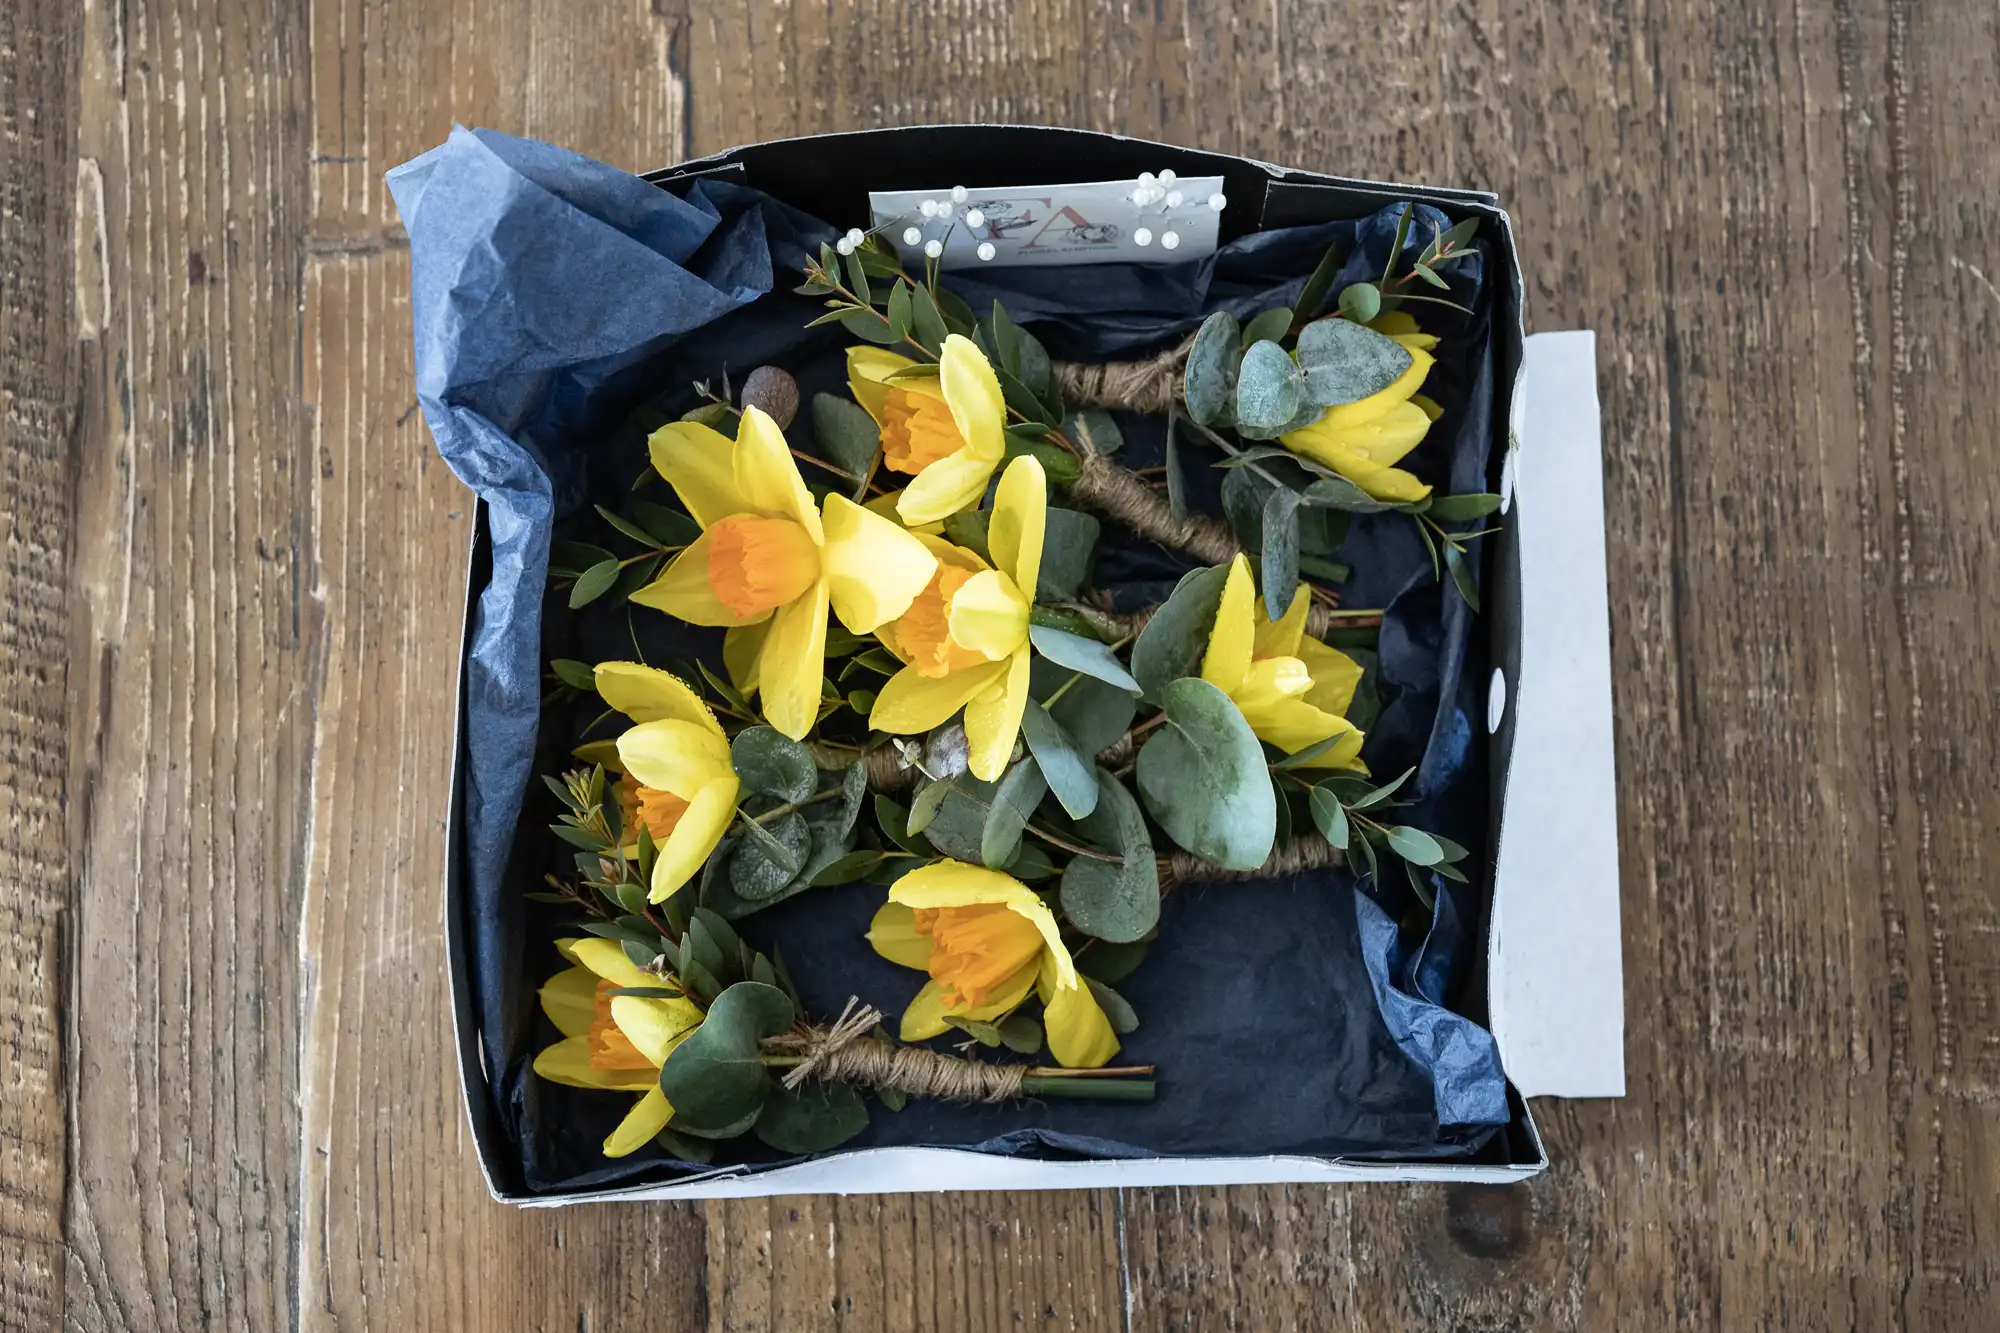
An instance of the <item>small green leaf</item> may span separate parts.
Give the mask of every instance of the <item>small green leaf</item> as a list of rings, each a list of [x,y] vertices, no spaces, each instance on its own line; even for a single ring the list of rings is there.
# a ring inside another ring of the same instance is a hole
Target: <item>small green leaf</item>
[[[1293,334],[1305,323],[1318,316],[1327,296],[1342,266],[1343,258],[1339,246],[1335,244],[1328,247],[1305,284],[1293,315]]]
[[[788,1031],[796,1017],[792,1000],[781,990],[756,982],[740,982],[724,990],[709,1007],[705,1020],[669,1054],[660,1075],[660,1088],[674,1108],[674,1128],[705,1138],[731,1138],[756,1123],[772,1085],[762,1058],[761,1040]]]
[[[1349,733],[1342,733],[1325,738],[1274,762],[1271,766],[1274,770],[1291,770],[1308,766],[1332,749],[1346,741]]]
[[[904,831],[911,839],[921,835],[932,822],[940,806],[951,794],[954,789],[951,779],[931,783],[918,793],[912,802]]]
[[[841,856],[819,871],[812,880],[813,887],[835,886],[865,879],[888,860],[884,852],[868,849],[858,849]]]
[[[595,692],[594,670],[590,664],[572,659],[557,658],[550,661],[550,668],[563,683],[573,689],[585,692]]]
[[[1093,756],[1117,740],[1130,726],[1136,711],[1136,701],[1126,690],[1058,666],[1045,659],[1035,658],[1031,668],[1031,696],[1045,703],[1053,719],[1073,738],[1084,755]]]
[[[917,341],[933,354],[939,353],[949,331],[928,286],[919,285],[912,294],[912,328]]]
[[[994,348],[1001,368],[1017,378],[1021,376],[1021,342],[1016,328],[1002,304],[997,299],[993,305],[989,326]]]
[[[1457,546],[1446,541],[1443,545],[1444,560],[1452,581],[1460,596],[1473,611],[1478,612],[1481,607],[1476,581],[1464,557]]]
[[[1020,848],[1023,831],[1049,788],[1038,765],[1030,755],[1016,763],[1003,778],[988,810],[981,836],[981,862],[990,869],[1006,869]]]
[[[1261,745],[1233,701],[1214,685],[1195,676],[1172,681],[1160,693],[1169,723],[1149,737],[1139,752],[1136,770],[1137,785],[1147,809],[1179,846],[1226,870],[1255,870],[1269,858],[1276,832],[1275,801]]]
[[[660,545],[651,534],[638,524],[614,512],[602,505],[596,505],[595,509],[604,520],[623,535],[643,546],[654,548]]]
[[[1095,453],[1107,456],[1118,452],[1125,445],[1122,433],[1110,413],[1102,408],[1090,407],[1077,410],[1068,417],[1064,424],[1065,433],[1073,440]]]
[[[1170,514],[1176,522],[1185,522],[1188,510],[1187,483],[1179,446],[1179,431],[1171,418],[1165,439],[1163,463]]]
[[[620,563],[615,558],[606,560],[592,566],[579,576],[570,593],[569,603],[570,609],[579,609],[594,601],[608,591],[617,580],[621,571]]]
[[[1137,1030],[1140,1024],[1136,1013],[1124,998],[1108,984],[1086,975],[1084,980],[1115,1033],[1125,1035]]]
[[[1190,349],[1185,375],[1184,398],[1193,420],[1212,427],[1226,424],[1237,385],[1237,368],[1241,358],[1240,345],[1241,328],[1234,316],[1225,311],[1216,311],[1204,321]]]
[[[1489,493],[1469,493],[1457,495],[1432,497],[1427,514],[1440,522],[1456,522],[1469,521],[1497,512],[1501,504],[1501,496]]]
[[[1389,846],[1407,861],[1424,866],[1431,866],[1445,860],[1443,849],[1433,837],[1424,831],[1408,826],[1397,825],[1388,827],[1386,831]]]
[[[1084,819],[1095,809],[1099,796],[1092,759],[1040,703],[1031,698],[1026,701],[1022,718],[1022,733],[1047,783],[1068,815],[1074,819]]]
[[[1344,850],[1349,846],[1350,827],[1346,811],[1335,792],[1327,786],[1317,785],[1310,792],[1310,807],[1316,825],[1332,846]]]
[[[883,317],[871,311],[854,310],[839,314],[836,319],[848,332],[865,341],[879,345],[892,345],[899,340],[894,337]]]
[[[1349,803],[1353,809],[1360,810],[1374,807],[1390,799],[1399,788],[1415,773],[1416,769],[1411,767],[1387,784],[1377,787]]]
[[[1397,508],[1395,504],[1374,499],[1353,482],[1341,477],[1330,477],[1313,482],[1301,495],[1305,504],[1352,513],[1373,513],[1384,512]]]
[[[1049,660],[1069,669],[1078,671],[1136,694],[1140,692],[1140,685],[1107,646],[1095,640],[1037,624],[1030,624],[1030,639],[1036,651]]]
[[[737,846],[729,864],[729,885],[740,898],[755,904],[774,900],[797,879],[811,848],[811,830],[801,815],[793,811],[763,823],[744,816],[737,824],[751,836]]]
[[[1099,796],[1094,812],[1079,823],[1079,831],[1096,845],[1114,850],[1120,859],[1115,862],[1075,855],[1064,870],[1059,895],[1065,917],[1083,933],[1120,944],[1141,939],[1157,925],[1159,909],[1157,865],[1145,818],[1129,790],[1101,768],[1093,773]]]
[[[1015,858],[1006,869],[1008,874],[1024,882],[1036,882],[1050,878],[1055,874],[1055,868],[1048,854],[1036,843],[1024,841]]]
[[[1055,486],[1067,486],[1074,482],[1081,473],[1076,457],[1059,446],[1031,436],[1018,425],[1007,430],[1005,460],[1027,455],[1034,457],[1041,463],[1048,482]]]
[[[664,547],[678,547],[690,544],[700,536],[701,529],[698,523],[688,515],[655,503],[635,500],[629,506],[634,520],[652,537],[655,544]]]
[[[904,851],[927,859],[935,855],[935,850],[924,838],[911,836],[906,832],[910,813],[900,804],[887,795],[876,794],[874,798],[876,821],[883,834]]]
[[[1033,1055],[1041,1050],[1044,1039],[1044,1032],[1041,1024],[1032,1016],[1016,1012],[995,1024],[1002,1043],[1010,1050],[1022,1055]]]
[[[1114,984],[1119,983],[1134,972],[1144,959],[1151,946],[1150,940],[1141,940],[1123,944],[1097,940],[1085,945],[1077,955],[1076,964],[1080,971],[1098,980]]]
[[[909,336],[913,327],[913,311],[910,285],[906,281],[898,280],[891,289],[887,310],[892,334],[900,341]]]
[[[1285,487],[1275,487],[1266,502],[1260,524],[1262,540],[1260,557],[1263,580],[1262,589],[1267,606],[1289,607],[1298,586],[1299,554],[1298,493]]]
[[[1298,366],[1278,343],[1266,340],[1253,343],[1242,358],[1236,390],[1236,415],[1239,428],[1270,435],[1286,427],[1300,411],[1303,379]]]
[[[1339,310],[1344,317],[1355,322],[1364,324],[1376,318],[1381,311],[1381,292],[1373,283],[1357,282],[1344,289],[1340,295]]]
[[[1286,335],[1292,325],[1293,313],[1290,308],[1280,307],[1265,310],[1250,320],[1241,333],[1241,346],[1245,350],[1258,341],[1280,342]]]
[[[1208,644],[1228,572],[1227,565],[1196,569],[1183,576],[1168,599],[1150,619],[1135,642],[1131,655],[1131,673],[1148,699],[1157,702],[1166,686],[1176,679],[1197,674]]]
[[[1393,385],[1414,362],[1411,352],[1391,338],[1349,318],[1331,318],[1314,321],[1301,331],[1298,342],[1298,363],[1303,372],[1303,397],[1321,408],[1356,402]]]
[[[596,544],[558,540],[550,545],[549,570],[551,576],[576,577],[603,560],[616,560],[612,552]]]
[[[552,832],[565,841],[588,852],[602,853],[611,850],[610,844],[596,834],[569,824],[554,824],[549,826]]]
[[[1049,506],[1046,510],[1042,559],[1038,574],[1036,600],[1044,602],[1060,602],[1074,600],[1089,582],[1101,528],[1095,516],[1068,508]],[[982,531],[980,550],[984,550],[984,536]]]
[[[810,1081],[798,1089],[772,1088],[753,1128],[758,1139],[779,1152],[802,1155],[831,1151],[866,1129],[870,1117],[858,1091],[849,1084]]]
[[[809,751],[800,743],[769,726],[757,725],[739,732],[731,746],[732,765],[749,793],[769,796],[781,802],[802,802],[814,793],[818,784],[818,769]]]
[[[825,393],[814,394],[811,407],[814,435],[826,457],[847,472],[860,477],[867,472],[879,447],[879,428],[866,411],[850,400]]]
[[[873,304],[873,294],[869,282],[864,254],[859,250],[851,252],[844,257],[844,263],[848,287],[859,299],[863,304]]]

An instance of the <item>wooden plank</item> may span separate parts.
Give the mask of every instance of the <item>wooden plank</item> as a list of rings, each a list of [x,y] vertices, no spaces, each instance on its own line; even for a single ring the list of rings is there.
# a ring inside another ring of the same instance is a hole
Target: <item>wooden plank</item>
[[[691,1206],[522,1212],[491,1203],[480,1181],[455,1072],[440,921],[443,795],[448,787],[471,496],[440,462],[413,397],[407,244],[381,174],[446,137],[454,120],[541,137],[637,167],[681,156],[680,87],[667,56],[678,26],[642,1],[579,10],[562,4],[460,5],[449,23],[425,9],[329,0],[312,9],[311,211],[305,245],[302,386],[318,480],[310,513],[320,550],[315,582],[325,621],[312,758],[311,832],[298,954],[302,963],[299,1323],[307,1328],[684,1328],[700,1321],[706,1276],[701,1219]],[[605,86],[632,90],[631,99],[598,96]]]
[[[71,288],[80,253],[73,248],[75,177],[72,149],[77,22],[68,5],[30,1],[0,10],[0,459],[0,510],[8,537],[0,554],[0,829],[0,1046],[0,1327],[51,1327],[61,1316],[65,1279],[61,1224],[67,1145],[64,1035],[72,888],[66,814],[72,788],[67,714],[69,516],[76,377]]]

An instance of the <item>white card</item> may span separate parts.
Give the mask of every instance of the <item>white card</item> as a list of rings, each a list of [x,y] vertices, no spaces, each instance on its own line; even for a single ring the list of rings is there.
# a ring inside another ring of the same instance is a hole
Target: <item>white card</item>
[[[942,268],[997,266],[1189,261],[1213,254],[1217,245],[1223,177],[1181,178],[1143,191],[1137,180],[967,190],[964,200],[954,202],[952,190],[870,192],[874,226],[899,250],[906,264],[921,264],[928,241],[942,242]],[[934,215],[922,211],[928,201]]]

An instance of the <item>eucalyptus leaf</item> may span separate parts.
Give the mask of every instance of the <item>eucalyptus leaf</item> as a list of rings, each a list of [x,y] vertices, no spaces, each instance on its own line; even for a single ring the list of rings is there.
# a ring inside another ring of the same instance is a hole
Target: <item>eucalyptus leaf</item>
[[[1350,826],[1346,812],[1337,795],[1331,788],[1317,784],[1310,793],[1310,805],[1315,824],[1329,843],[1336,848],[1344,850],[1349,846]]]
[[[760,725],[747,728],[737,735],[731,746],[732,765],[748,792],[774,798],[781,802],[801,802],[814,793],[818,785],[818,769],[810,753],[803,745],[771,727]]]
[[[1019,368],[1017,373],[1023,385],[1046,404],[1050,399],[1052,376],[1051,359],[1043,344],[1031,333],[1023,329],[1016,329],[1020,350]]]
[[[1139,683],[1104,643],[1041,625],[1030,625],[1030,642],[1042,656],[1062,666],[1081,672],[1135,694],[1140,692]]]
[[[1006,438],[1005,460],[1009,461],[1020,456],[1032,456],[1041,464],[1050,485],[1065,486],[1074,482],[1081,471],[1074,455],[1059,446],[1037,438],[1015,428],[1009,428]]]
[[[1055,868],[1048,854],[1036,843],[1024,841],[1015,858],[1007,868],[1007,873],[1017,879],[1031,883],[1051,878],[1055,873]]]
[[[802,815],[796,812],[789,812],[766,823],[745,819],[738,822],[751,835],[738,844],[729,866],[730,885],[737,895],[754,903],[768,902],[781,893],[802,870],[812,844],[811,831]]]
[[[755,1123],[770,1091],[771,1079],[762,1058],[761,1040],[788,1031],[796,1017],[792,1000],[781,990],[761,983],[743,981],[725,989],[710,1006],[702,1024],[669,1054],[660,1074],[660,1088],[674,1108],[674,1128],[705,1138],[731,1137]]]
[[[604,560],[616,560],[612,552],[596,544],[568,541],[558,541],[551,544],[549,560],[550,575],[576,576]]]
[[[1177,522],[1185,522],[1188,510],[1187,483],[1179,445],[1180,433],[1175,422],[1170,420],[1165,439],[1163,463],[1170,515]]]
[[[1424,831],[1409,826],[1395,825],[1386,829],[1389,846],[1408,862],[1423,866],[1431,866],[1445,860],[1443,849],[1433,837]]]
[[[877,793],[874,798],[876,821],[882,832],[903,851],[926,858],[933,856],[936,852],[927,839],[908,835],[906,831],[909,818],[908,810],[889,796]]]
[[[1298,586],[1299,547],[1298,511],[1300,504],[1299,494],[1284,486],[1273,489],[1266,503],[1261,521],[1262,537],[1260,560],[1263,579],[1262,589],[1267,606],[1289,607]]]
[[[1236,414],[1238,426],[1245,431],[1275,432],[1287,426],[1299,412],[1303,397],[1301,372],[1290,356],[1278,343],[1266,340],[1253,343],[1243,355],[1236,391]]]
[[[1086,756],[1093,756],[1117,740],[1130,727],[1136,711],[1136,702],[1130,693],[1106,682],[1062,668],[1045,659],[1034,659],[1031,670],[1031,696],[1045,704],[1052,718],[1062,726]]]
[[[1090,579],[1101,528],[1099,521],[1092,515],[1064,507],[1049,506],[1046,511],[1042,559],[1037,580],[1036,601],[1060,602],[1074,600]]]
[[[1355,809],[1366,809],[1380,804],[1390,799],[1394,794],[1415,772],[1416,768],[1410,767],[1390,782],[1375,788],[1359,798],[1348,803]]]
[[[1147,810],[1179,846],[1208,862],[1229,870],[1255,870],[1269,858],[1276,834],[1275,802],[1261,745],[1233,701],[1215,686],[1195,676],[1171,681],[1160,693],[1168,721],[1144,743],[1137,758],[1136,779]]]
[[[1010,1050],[1018,1054],[1033,1055],[1041,1050],[1044,1040],[1043,1026],[1032,1016],[1017,1012],[999,1021],[996,1025],[1002,1043]]]
[[[1022,733],[1048,785],[1067,814],[1074,819],[1083,819],[1093,812],[1099,798],[1092,759],[1040,703],[1031,698],[1025,704],[1022,720]]]
[[[1465,557],[1456,546],[1446,541],[1443,545],[1443,553],[1448,572],[1460,596],[1473,611],[1478,612],[1481,606],[1476,581]]]
[[[1108,984],[1085,975],[1084,980],[1115,1033],[1125,1035],[1137,1030],[1139,1026],[1139,1020],[1131,1005],[1115,990]]]
[[[1140,939],[1157,925],[1159,909],[1157,865],[1145,818],[1131,792],[1102,768],[1094,773],[1099,798],[1093,814],[1079,822],[1079,832],[1094,844],[1114,851],[1121,859],[1115,863],[1085,856],[1073,856],[1061,877],[1060,898],[1064,916],[1082,932],[1118,944]]]
[[[590,664],[572,659],[557,658],[550,661],[550,668],[563,684],[582,692],[595,692],[594,670]]]
[[[919,285],[912,294],[912,328],[917,341],[933,354],[938,354],[949,331],[928,286]]]
[[[771,1088],[753,1128],[758,1139],[781,1153],[804,1155],[829,1151],[852,1139],[869,1125],[868,1111],[858,1091],[849,1084],[812,1081],[797,1089]]]
[[[1353,482],[1341,477],[1328,477],[1313,482],[1301,495],[1305,504],[1353,513],[1378,513],[1396,509],[1396,504],[1374,499]]]
[[[944,535],[950,542],[973,552],[983,560],[991,562],[988,538],[990,514],[985,510],[969,509],[952,514],[943,520]]]
[[[827,458],[849,473],[858,476],[865,474],[873,461],[879,445],[879,428],[867,412],[851,400],[826,393],[814,394],[811,407],[814,435]]]
[[[1501,496],[1490,493],[1467,493],[1455,495],[1432,497],[1427,514],[1440,522],[1460,522],[1473,520],[1497,512],[1501,504]]]
[[[596,600],[612,587],[620,575],[621,567],[617,559],[611,558],[593,565],[581,574],[571,588],[568,603],[571,609],[579,609]]]
[[[1245,325],[1240,338],[1241,347],[1245,350],[1258,341],[1281,342],[1291,328],[1293,313],[1290,308],[1278,307],[1265,310],[1256,315]]]
[[[1004,776],[986,815],[981,835],[980,861],[990,869],[1005,869],[1014,859],[1020,847],[1023,831],[1049,788],[1038,765],[1031,755],[1017,762]]]
[[[1221,494],[1224,515],[1239,542],[1247,552],[1260,550],[1262,542],[1262,511],[1269,497],[1277,488],[1263,476],[1247,468],[1237,467],[1224,472]]]
[[[1205,320],[1191,345],[1185,372],[1184,398],[1191,417],[1202,424],[1213,427],[1227,424],[1237,383],[1241,329],[1235,317],[1226,311],[1216,311]]]
[[[1072,412],[1065,422],[1065,434],[1099,455],[1112,455],[1124,447],[1124,439],[1116,422],[1109,412],[1101,408],[1087,407]]]
[[[997,794],[998,784],[981,780],[966,772],[951,780],[952,791],[942,802],[925,830],[924,837],[939,854],[972,864],[981,864],[983,836],[988,813]]]
[[[840,885],[866,879],[889,859],[884,852],[868,849],[858,849],[844,854],[819,871],[812,880],[813,887]]]
[[[872,312],[850,311],[838,315],[837,320],[848,332],[865,341],[879,345],[892,345],[900,340],[894,336],[881,316]]]
[[[1104,982],[1115,984],[1122,981],[1137,969],[1151,947],[1149,939],[1120,944],[1098,940],[1086,944],[1077,955],[1076,964],[1080,972]]]
[[[1148,700],[1159,702],[1169,682],[1197,674],[1208,644],[1228,572],[1228,566],[1212,566],[1191,571],[1180,579],[1170,596],[1146,624],[1134,644],[1131,655],[1131,672]]]
[[[700,536],[701,529],[698,523],[688,515],[655,503],[635,500],[628,505],[634,519],[660,546],[675,547],[689,545]]]
[[[932,783],[919,792],[911,804],[904,833],[913,838],[923,833],[932,821],[941,805],[954,789],[952,781],[947,780]]]
[[[1356,402],[1393,385],[1414,362],[1411,352],[1393,339],[1349,318],[1327,318],[1307,324],[1298,337],[1298,365],[1304,372],[1303,397],[1322,408]]]
[[[1381,309],[1382,295],[1379,288],[1372,283],[1358,282],[1350,285],[1342,291],[1339,300],[1340,313],[1347,319],[1364,324],[1376,318]]]
[[[899,279],[891,289],[887,310],[891,331],[899,340],[909,336],[913,327],[913,311],[910,284]]]

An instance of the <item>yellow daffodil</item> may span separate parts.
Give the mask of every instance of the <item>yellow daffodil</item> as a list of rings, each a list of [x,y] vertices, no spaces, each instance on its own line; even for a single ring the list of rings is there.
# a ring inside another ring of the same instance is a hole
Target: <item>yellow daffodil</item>
[[[698,625],[729,627],[724,656],[740,688],[760,690],[765,719],[796,741],[804,738],[819,715],[828,604],[852,633],[868,633],[904,612],[936,572],[936,560],[913,535],[881,516],[830,493],[817,511],[778,425],[759,408],[745,409],[733,443],[707,426],[685,421],[664,425],[649,440],[653,463],[704,531],[632,600]]]
[[[1256,597],[1248,560],[1239,553],[1232,562],[1201,669],[1201,677],[1231,697],[1255,734],[1289,755],[1333,737],[1340,740],[1307,766],[1357,768],[1363,733],[1344,717],[1363,670],[1344,654],[1304,634],[1310,598],[1306,585],[1300,585],[1285,615],[1274,623],[1262,599]]]
[[[659,1086],[659,1070],[672,1050],[699,1026],[704,1015],[698,1006],[686,999],[610,995],[614,989],[660,986],[660,979],[638,970],[616,941],[597,938],[561,939],[556,947],[576,965],[554,976],[540,991],[541,1007],[564,1037],[538,1054],[532,1068],[544,1079],[571,1086],[644,1093],[602,1145],[607,1157],[623,1157],[643,1146],[667,1126],[674,1112]]]
[[[990,1021],[1008,1014],[1034,990],[1039,994],[1050,1052],[1063,1067],[1101,1068],[1120,1048],[1105,1014],[1075,967],[1051,911],[1035,893],[1010,875],[943,859],[905,874],[891,887],[888,901],[874,916],[867,938],[877,953],[898,964],[928,972],[931,978],[903,1013],[900,1035],[904,1041],[924,1041],[948,1030],[947,1016]]]
[[[1422,440],[1438,412],[1434,404],[1415,396],[1435,361],[1429,352],[1439,339],[1420,332],[1413,318],[1400,312],[1391,312],[1369,324],[1409,350],[1413,362],[1393,384],[1361,400],[1329,408],[1314,424],[1281,436],[1283,445],[1336,471],[1375,499],[1396,502],[1416,501],[1430,495],[1431,487],[1394,465]]]
[[[897,511],[907,527],[933,523],[978,503],[992,474],[1004,459],[1006,410],[1001,386],[984,353],[970,339],[954,334],[944,339],[937,376],[889,378],[916,362],[878,346],[851,347],[847,358],[850,393],[880,426],[883,464],[888,470],[914,477],[897,502]]]
[[[621,825],[629,848],[643,823],[659,848],[648,887],[651,902],[662,902],[701,869],[735,816],[740,784],[732,765],[730,742],[712,713],[692,689],[671,673],[632,662],[605,662],[594,668],[597,690],[609,706],[629,716],[635,724],[616,739],[616,766],[622,774],[615,789],[623,817]]]
[[[922,538],[936,558],[936,572],[900,617],[880,627],[878,636],[906,665],[881,689],[868,719],[871,728],[893,734],[920,734],[942,724],[963,707],[971,770],[979,779],[998,780],[1011,757],[1027,698],[1030,670],[1029,617],[1040,569],[1046,520],[1046,479],[1039,461],[1023,455],[1009,465],[998,486],[987,533],[993,568],[971,552],[932,537]]]

